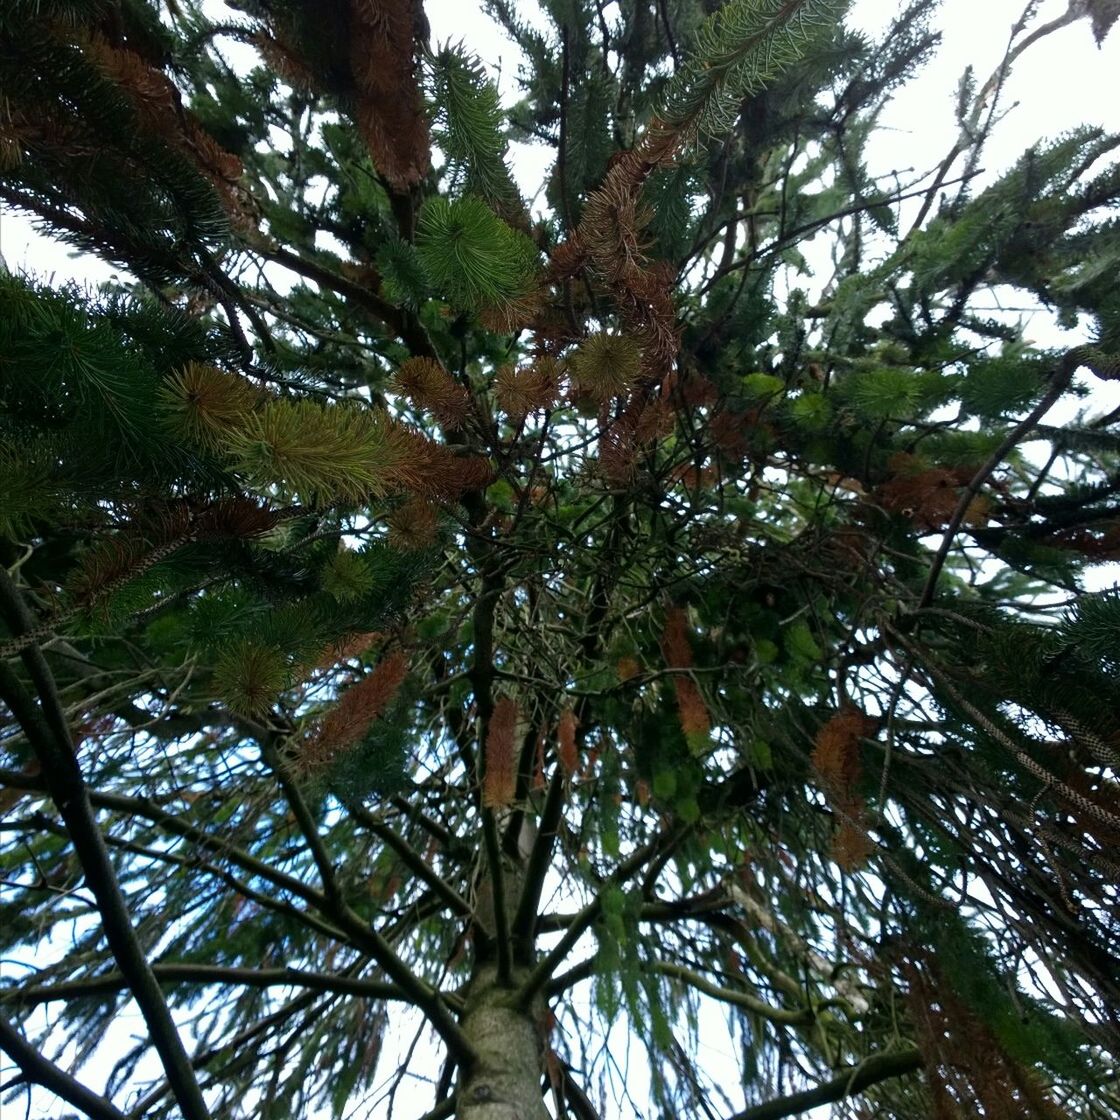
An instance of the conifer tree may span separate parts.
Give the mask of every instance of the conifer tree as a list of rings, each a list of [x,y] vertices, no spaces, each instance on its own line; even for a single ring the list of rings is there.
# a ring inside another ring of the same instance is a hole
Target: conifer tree
[[[871,175],[866,153],[885,105],[936,49],[935,0],[908,0],[879,40],[854,27],[841,0],[546,0],[533,24],[510,0],[486,5],[526,58],[517,104],[504,107],[491,72],[410,0],[7,0],[0,8],[0,200],[70,246],[116,265],[120,279],[93,292],[28,274],[0,274],[0,1044],[12,1070],[0,1094],[98,1118],[396,1116],[485,1120],[643,1115],[775,1120],[820,1106],[893,1120],[1115,1117],[1120,1046],[1120,593],[1085,589],[1094,565],[1120,560],[1120,410],[1055,408],[1120,378],[1120,138],[1074,121],[994,178],[979,175],[1010,67],[1042,37],[1075,21],[1104,43],[1120,7],[1092,0],[1043,25],[1030,4],[992,76],[961,81],[955,149],[908,181]],[[990,306],[999,292],[1039,302],[1082,339],[1071,350],[1040,347]],[[548,146],[552,161],[541,200],[522,198],[509,151],[514,141]],[[813,277],[806,245],[829,244],[833,275]]]

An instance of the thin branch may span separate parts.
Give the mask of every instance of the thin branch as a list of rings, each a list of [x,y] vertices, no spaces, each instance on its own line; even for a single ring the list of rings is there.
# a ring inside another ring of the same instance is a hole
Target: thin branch
[[[40,1085],[95,1120],[126,1120],[126,1116],[107,1099],[93,1092],[62,1069],[35,1050],[5,1018],[0,1017],[0,1047],[19,1068],[28,1082]]]
[[[658,961],[651,965],[656,972],[683,981],[693,988],[717,1000],[743,1008],[771,1022],[787,1025],[805,1025],[813,1020],[813,1011],[807,1008],[795,1010],[776,1007],[746,992],[720,986],[695,971],[672,962]]]
[[[819,1106],[850,1097],[879,1082],[911,1073],[922,1066],[922,1057],[916,1049],[908,1049],[890,1053],[876,1055],[846,1069],[833,1079],[814,1088],[748,1108],[734,1115],[730,1120],[782,1120],[786,1117],[799,1115]]]
[[[460,917],[469,917],[473,912],[469,903],[429,865],[419,853],[391,827],[380,821],[360,804],[347,799],[345,806],[355,820],[394,851],[410,871],[428,885],[434,893]]]
[[[227,858],[242,869],[300,898],[321,910],[325,909],[326,901],[322,893],[295,877],[274,868],[227,841],[211,835],[196,825],[166,810],[147,797],[138,797],[88,790],[88,797],[93,807],[111,810],[146,819],[169,833],[191,841],[203,848]],[[0,770],[0,785],[40,792],[48,791],[43,775],[31,775],[9,770]]]
[[[259,988],[279,986],[303,987],[310,990],[362,996],[375,999],[400,1001],[406,998],[401,989],[393,984],[292,968],[260,969],[172,963],[157,963],[152,965],[153,974],[165,984],[238,985]],[[109,973],[90,978],[28,988],[10,988],[0,992],[0,1001],[26,1006],[73,998],[118,993],[129,986],[121,973]]]
[[[492,810],[484,807],[482,811],[483,836],[489,870],[494,923],[494,939],[496,944],[498,960],[497,982],[500,987],[509,986],[512,973],[509,920],[505,891],[506,884],[501,863],[500,845],[495,817]]]
[[[1039,27],[1013,48],[1010,42],[1002,59],[973,100],[973,107],[966,126],[962,128],[957,140],[937,169],[934,180],[928,189],[918,214],[904,240],[908,241],[921,226],[933,205],[937,192],[944,186],[950,185],[953,181],[944,179],[958,156],[967,149],[976,147],[977,139],[976,131],[980,125],[980,118],[984,108],[994,93],[997,97],[1015,60],[1035,42],[1080,18],[1079,5],[1070,4],[1067,11],[1050,22]]]
[[[1031,412],[1013,428],[975,474],[963,492],[946,529],[937,553],[934,557],[917,608],[921,610],[929,606],[933,599],[938,579],[954,540],[973,500],[981,487],[1009,453],[1049,410],[1067,389],[1075,371],[1084,361],[1082,348],[1075,348],[1067,353],[1060,362],[1051,387]]]
[[[41,707],[36,706],[21,682],[8,667],[0,664],[0,693],[11,707],[38,758],[46,787],[66,826],[87,883],[96,900],[105,937],[139,1007],[174,1094],[186,1120],[208,1120],[209,1113],[176,1026],[131,923],[128,908],[99,829],[50,669],[37,645],[32,645],[20,654],[37,690]],[[0,611],[13,634],[18,636],[34,628],[34,620],[6,570],[0,565]]]

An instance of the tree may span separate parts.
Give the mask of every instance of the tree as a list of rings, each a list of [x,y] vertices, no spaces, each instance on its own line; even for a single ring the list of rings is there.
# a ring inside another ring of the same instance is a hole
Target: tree
[[[487,6],[528,58],[520,101],[507,113],[484,66],[404,0],[241,0],[230,14],[190,0],[8,0],[0,14],[0,200],[127,274],[97,293],[0,276],[0,549],[3,955],[21,962],[0,988],[0,1046],[19,1070],[6,1095],[39,1084],[90,1117],[306,1117],[405,1109],[400,1084],[427,1078],[428,1119],[673,1114],[763,1120],[842,1100],[874,1117],[1103,1117],[1117,1115],[1120,594],[1083,590],[1091,565],[1120,558],[1120,410],[1049,421],[1050,409],[1120,375],[1119,138],[1086,126],[1035,147],[985,187],[977,176],[1010,65],[1046,33],[1086,17],[1100,43],[1120,14],[1109,0],[1081,3],[1044,26],[1029,6],[991,78],[961,80],[958,145],[928,174],[878,181],[864,158],[885,104],[934,49],[933,0],[910,0],[880,42],[847,25],[836,0],[547,1],[542,32],[505,0]],[[1000,293],[1037,300],[1087,341],[1063,352],[1029,344],[1019,324],[985,310]],[[543,210],[526,205],[509,167],[511,138],[554,149]],[[648,1105],[629,1103],[610,1044],[623,1031],[649,1054]],[[132,1007],[146,1029],[116,1050],[107,1079],[84,1065]],[[706,1041],[721,1033],[739,1062],[731,1078],[703,1061]],[[831,276],[809,268],[827,244]]]

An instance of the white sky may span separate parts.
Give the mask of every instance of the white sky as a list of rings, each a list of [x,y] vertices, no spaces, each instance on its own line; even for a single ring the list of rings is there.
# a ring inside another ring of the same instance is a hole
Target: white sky
[[[1080,21],[1031,48],[1017,63],[1005,92],[1004,107],[1013,109],[990,142],[983,162],[989,178],[1013,163],[1027,146],[1087,122],[1120,131],[1120,30],[1098,51],[1086,21]],[[902,91],[883,119],[884,128],[870,151],[871,172],[931,168],[943,158],[955,140],[954,95],[959,76],[971,62],[981,83],[1002,57],[1009,27],[1022,11],[1025,0],[944,0],[938,21],[944,32],[944,44],[919,79]],[[500,75],[500,87],[508,103],[516,96],[515,76],[519,61],[516,49],[484,17],[476,0],[427,0],[425,5],[436,42],[460,38]],[[82,257],[36,233],[24,216],[0,211],[0,251],[10,267],[94,284],[111,276],[114,269],[98,261]],[[886,26],[902,5],[900,0],[855,0],[848,22],[874,33]],[[549,161],[548,153],[520,144],[515,148],[516,174],[524,192],[533,195]],[[733,1093],[735,1045],[719,1018],[704,1034],[713,1049],[705,1056],[710,1069],[727,1065]],[[430,1087],[406,1084],[397,1100],[398,1116],[420,1115],[430,1104]],[[60,1101],[37,1091],[27,1117],[45,1119],[59,1116]],[[1057,344],[1050,317],[1044,314],[1030,320],[1029,330],[1039,344]],[[1040,5],[1040,18],[1050,20],[1067,9],[1066,0],[1048,0]],[[84,1071],[94,1085],[109,1065],[94,1061]],[[393,1040],[387,1039],[382,1072],[392,1070]],[[1115,407],[1112,394],[1095,398],[1098,407]],[[11,1071],[7,1062],[0,1064],[0,1082]],[[397,1036],[402,1048],[410,1042],[410,1032]],[[23,1111],[21,1102],[8,1106],[14,1115]],[[530,17],[539,14],[530,3],[525,8]]]

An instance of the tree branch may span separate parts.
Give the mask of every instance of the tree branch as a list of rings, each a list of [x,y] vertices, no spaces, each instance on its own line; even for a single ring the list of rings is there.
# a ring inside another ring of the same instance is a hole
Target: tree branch
[[[921,610],[929,606],[933,599],[938,579],[954,540],[972,502],[979,490],[1007,455],[1049,410],[1066,390],[1076,370],[1084,361],[1083,348],[1077,348],[1070,351],[1062,358],[1050,389],[1028,415],[1013,428],[976,473],[962,493],[945,531],[939,548],[933,559],[917,608]]]
[[[580,937],[597,919],[602,910],[603,890],[575,916],[562,938],[545,957],[541,959],[533,969],[518,994],[518,1001],[521,1007],[528,1007],[535,997],[548,982]],[[680,828],[658,836],[635,852],[618,866],[605,882],[603,887],[621,885],[639,871],[663,844],[674,845],[682,834]]]
[[[65,824],[88,885],[96,900],[105,937],[140,1009],[176,1099],[187,1120],[208,1120],[209,1112],[167,1004],[132,927],[128,909],[97,823],[49,667],[37,645],[30,645],[21,655],[39,695],[40,705],[38,709],[20,681],[6,665],[0,665],[0,694],[9,702],[39,761],[45,785]],[[35,626],[18,589],[0,564],[0,611],[13,634],[19,636]]]
[[[691,987],[717,1000],[743,1008],[772,1022],[787,1025],[805,1025],[813,1020],[813,1012],[808,1009],[793,1010],[776,1007],[746,992],[719,986],[699,973],[672,962],[658,961],[653,964],[654,971],[682,981]]]
[[[813,1108],[852,1096],[877,1083],[913,1072],[922,1066],[922,1057],[915,1048],[872,1056],[859,1064],[849,1067],[836,1077],[812,1089],[750,1107],[732,1116],[729,1120],[779,1120],[806,1112]]]
[[[32,1047],[5,1018],[0,1017],[0,1047],[19,1068],[27,1081],[42,1086],[95,1120],[126,1120],[126,1116],[107,1099],[93,1092]]]
[[[501,862],[501,853],[496,820],[492,810],[484,807],[482,811],[483,836],[489,870],[494,923],[494,938],[496,945],[498,961],[498,985],[504,987],[509,985],[512,972],[511,961],[509,917],[506,900],[506,883]]]
[[[304,987],[311,990],[356,995],[375,999],[400,1001],[406,999],[402,990],[395,984],[290,968],[261,969],[173,963],[156,963],[152,965],[153,974],[165,984],[234,985],[261,988],[280,986]],[[0,1001],[31,1006],[58,1000],[116,993],[129,986],[121,973],[109,973],[89,978],[27,988],[10,988],[0,992]]]
[[[417,851],[389,825],[377,820],[375,816],[356,802],[346,801],[346,808],[355,820],[394,851],[410,871],[428,885],[434,893],[459,916],[468,917],[473,913],[469,903],[429,865]]]
[[[558,831],[562,813],[566,779],[561,766],[557,765],[549,785],[537,832],[525,871],[521,894],[511,928],[511,935],[520,959],[531,960],[542,890],[551,859],[554,841]]]

